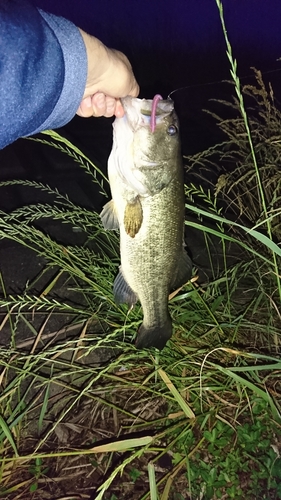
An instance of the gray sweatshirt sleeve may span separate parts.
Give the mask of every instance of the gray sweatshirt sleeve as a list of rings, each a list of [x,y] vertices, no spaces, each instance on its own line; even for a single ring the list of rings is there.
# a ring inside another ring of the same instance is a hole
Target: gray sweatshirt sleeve
[[[53,110],[48,118],[33,133],[62,126],[71,120],[74,116],[80,104],[86,87],[87,69],[87,57],[86,50],[83,39],[77,27],[67,20],[44,12],[40,10],[40,14],[45,20],[53,31],[57,38],[63,54],[64,64],[64,82],[59,99],[55,105]]]
[[[87,55],[83,39],[77,27],[66,19],[44,12],[21,0],[2,0],[0,6],[0,149],[18,138],[31,135],[43,130],[60,127],[72,119],[76,112],[82,99],[86,85],[87,73]]]

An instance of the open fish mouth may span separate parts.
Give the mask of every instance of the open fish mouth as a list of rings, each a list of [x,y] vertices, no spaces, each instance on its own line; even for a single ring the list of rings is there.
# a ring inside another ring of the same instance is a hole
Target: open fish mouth
[[[121,102],[126,114],[128,120],[131,125],[135,128],[136,124],[142,122],[147,124],[150,128],[151,132],[153,133],[155,129],[158,122],[159,122],[173,111],[174,107],[174,104],[171,98],[164,100],[161,95],[156,94],[153,99],[141,99],[128,96],[124,98],[121,98]]]

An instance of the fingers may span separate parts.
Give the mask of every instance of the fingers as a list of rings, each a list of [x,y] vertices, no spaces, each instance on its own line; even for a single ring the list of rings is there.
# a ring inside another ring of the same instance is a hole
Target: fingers
[[[124,109],[122,105],[120,100],[118,100],[116,101],[115,116],[118,118],[123,117],[125,113],[124,110]]]
[[[100,117],[102,116],[107,117],[111,117],[115,115],[117,117],[121,117],[125,114],[120,100],[106,95],[100,92],[98,92],[92,96],[88,96],[82,100],[78,109],[77,114],[82,117]]]
[[[139,92],[139,87],[134,76],[131,65],[127,57],[123,53],[116,50],[107,48],[102,42],[80,29],[81,34],[85,44],[87,55],[88,69],[86,85],[83,97],[77,112],[78,116],[89,117],[93,116],[98,117],[104,116],[109,117],[115,116],[121,117],[125,114],[119,98],[129,95],[136,97]]]

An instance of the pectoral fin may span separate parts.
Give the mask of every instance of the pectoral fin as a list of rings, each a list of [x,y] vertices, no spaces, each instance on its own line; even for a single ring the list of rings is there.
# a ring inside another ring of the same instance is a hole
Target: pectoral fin
[[[103,209],[100,215],[103,225],[106,230],[115,230],[119,229],[119,223],[115,208],[115,206],[113,200],[110,200],[103,208]]]
[[[176,273],[173,281],[171,286],[172,290],[180,287],[190,280],[192,273],[192,262],[183,246],[182,253],[179,259]]]
[[[138,300],[138,298],[134,291],[131,288],[127,283],[122,273],[122,269],[120,266],[119,271],[119,272],[114,282],[113,289],[114,298],[116,303],[119,304],[128,304],[130,308],[131,307],[135,305]]]
[[[139,231],[141,227],[143,218],[143,214],[142,207],[139,197],[136,197],[133,203],[127,203],[125,210],[124,217],[124,225],[126,233],[131,237],[134,238]]]

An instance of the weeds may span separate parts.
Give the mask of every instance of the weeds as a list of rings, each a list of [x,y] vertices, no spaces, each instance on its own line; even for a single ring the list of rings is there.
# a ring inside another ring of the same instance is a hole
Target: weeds
[[[175,334],[164,350],[136,351],[132,343],[142,317],[139,305],[129,312],[113,302],[112,285],[119,263],[118,236],[103,229],[97,214],[73,204],[67,196],[43,184],[29,181],[2,181],[0,188],[16,182],[50,194],[51,203],[28,206],[0,215],[0,237],[10,239],[44,257],[45,267],[20,295],[8,295],[1,276],[1,331],[9,333],[9,343],[1,345],[0,372],[0,497],[8,499],[94,498],[98,500],[155,499],[281,499],[280,353],[280,247],[278,243],[280,183],[278,175],[280,115],[274,104],[272,88],[267,95],[260,73],[256,72],[258,87],[241,87],[225,28],[221,1],[216,0],[222,21],[237,98],[227,107],[241,113],[233,119],[219,119],[219,126],[227,133],[228,141],[188,160],[191,165],[211,165],[218,157],[227,170],[218,180],[216,191],[190,183],[186,186],[187,212],[193,216],[192,222],[187,218],[187,245],[190,227],[202,233],[209,261],[208,280],[193,279],[169,299]],[[56,147],[82,165],[104,194],[107,190],[104,177],[76,147],[54,132],[43,135],[44,147]],[[85,244],[81,246],[65,246],[56,242],[39,229],[38,222],[49,218],[83,231]],[[255,99],[258,106],[253,115],[246,112],[243,94]],[[62,327],[53,331],[50,325],[54,317],[61,319]],[[213,248],[222,256],[215,263]]]

